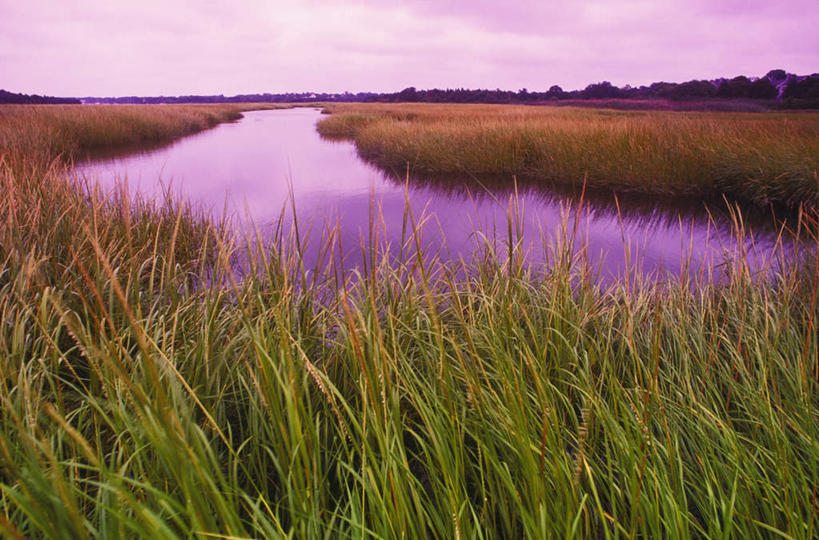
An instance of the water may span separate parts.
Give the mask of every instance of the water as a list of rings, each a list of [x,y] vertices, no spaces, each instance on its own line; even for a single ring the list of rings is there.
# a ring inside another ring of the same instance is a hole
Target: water
[[[622,196],[616,202],[613,193],[586,193],[581,206],[579,193],[520,182],[516,198],[511,179],[497,179],[493,182],[446,178],[440,179],[399,178],[360,160],[352,143],[322,140],[314,128],[321,115],[316,108],[246,112],[243,119],[183,139],[163,148],[78,164],[76,172],[109,188],[124,180],[132,191],[159,198],[169,188],[218,216],[225,211],[264,232],[273,230],[285,209],[285,220],[292,221],[289,200],[293,197],[302,235],[310,235],[306,257],[309,265],[315,257],[319,238],[338,223],[339,239],[351,261],[360,260],[360,246],[369,242],[370,221],[376,215],[383,224],[378,238],[389,243],[393,254],[400,248],[407,199],[417,221],[423,223],[423,249],[444,259],[469,258],[482,242],[475,234],[476,228],[494,237],[494,245],[502,255],[506,253],[511,205],[518,204],[512,230],[522,232],[520,246],[530,263],[549,261],[547,246],[566,236],[561,230],[568,223],[579,246],[584,244],[587,257],[607,280],[627,275],[626,268],[656,277],[677,274],[686,262],[693,271],[737,256],[741,250],[754,267],[763,267],[775,243],[775,230],[769,226],[753,226],[749,235],[740,242],[731,233],[730,218],[722,208],[708,209],[701,201],[662,201],[654,197]]]

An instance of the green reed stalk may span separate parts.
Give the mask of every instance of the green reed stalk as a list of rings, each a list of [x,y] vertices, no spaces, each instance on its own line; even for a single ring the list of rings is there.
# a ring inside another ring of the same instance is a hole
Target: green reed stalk
[[[422,251],[423,218],[407,206],[404,245],[388,245],[380,234],[380,211],[374,204],[361,266],[341,265],[337,223],[311,234],[282,226],[269,241],[242,242],[187,204],[170,199],[158,202],[83,192],[60,166],[43,166],[54,156],[29,154],[0,164],[0,463],[0,530],[8,537],[89,538],[415,537],[816,537],[819,458],[816,310],[819,243],[816,214],[804,213],[798,227],[782,232],[801,249],[790,259],[782,242],[778,256],[788,264],[768,280],[753,276],[744,257],[723,268],[727,279],[719,285],[691,274],[665,284],[641,280],[598,287],[593,265],[579,257],[570,220],[556,242],[545,241],[550,267],[520,265],[519,208],[512,200],[507,231],[500,239],[485,231],[475,236],[480,248],[472,261],[446,262]],[[308,271],[301,256],[305,242],[320,241],[325,260]],[[241,259],[251,270],[239,276],[235,263]]]

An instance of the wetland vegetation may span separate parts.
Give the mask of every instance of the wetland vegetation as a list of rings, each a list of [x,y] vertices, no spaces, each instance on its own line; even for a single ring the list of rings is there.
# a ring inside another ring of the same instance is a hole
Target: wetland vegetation
[[[334,113],[319,124],[319,132],[329,138],[353,138],[362,157],[384,167],[404,172],[408,165],[414,171],[426,175],[521,176],[547,183],[586,185],[653,194],[714,197],[724,194],[753,205],[783,204],[794,207],[804,204],[815,206],[819,192],[819,113],[720,113],[652,111],[625,111],[521,106],[405,104],[346,105],[332,104],[328,110]]]
[[[667,283],[628,278],[601,287],[571,240],[551,246],[548,265],[523,265],[513,204],[500,251],[485,230],[486,248],[465,261],[443,261],[418,249],[423,227],[409,205],[405,207],[406,233],[397,245],[379,241],[377,211],[355,269],[338,267],[338,225],[326,225],[316,263],[305,267],[298,228],[280,228],[255,245],[239,241],[228,228],[185,200],[133,198],[125,189],[105,194],[77,183],[66,164],[84,152],[171,139],[237,117],[238,106],[0,108],[0,528],[7,537],[458,537],[816,537],[819,475],[819,344],[816,331],[819,278],[816,197],[818,116],[646,113],[480,106],[358,105],[338,109],[319,127],[326,136],[353,137],[362,155],[387,167],[442,173],[524,175],[653,193],[728,194],[761,206],[773,201],[792,207],[797,218],[781,229],[794,251],[779,250],[780,270],[760,276],[741,255],[718,264],[721,283],[702,282],[687,272]],[[239,258],[250,266],[241,276],[235,270]],[[734,234],[745,234],[739,209]]]

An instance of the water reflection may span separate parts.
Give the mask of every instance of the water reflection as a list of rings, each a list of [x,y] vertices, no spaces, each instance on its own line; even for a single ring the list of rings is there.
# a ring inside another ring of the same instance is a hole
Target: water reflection
[[[715,264],[743,249],[751,264],[761,266],[775,245],[777,231],[769,214],[742,215],[750,234],[740,242],[731,234],[733,218],[727,203],[707,204],[697,199],[666,199],[628,194],[617,197],[606,191],[585,191],[540,183],[533,179],[517,178],[517,190],[509,178],[421,178],[382,171],[360,159],[352,143],[322,140],[314,128],[321,115],[319,110],[299,109],[248,112],[238,123],[225,124],[159,149],[83,163],[76,172],[109,187],[125,179],[130,189],[154,197],[162,196],[167,186],[219,216],[225,212],[242,217],[238,222],[269,232],[283,214],[288,221],[296,211],[302,235],[312,237],[304,254],[309,266],[319,257],[319,241],[333,229],[353,265],[360,257],[360,246],[368,244],[374,233],[397,254],[406,235],[408,203],[416,222],[423,223],[423,249],[442,258],[467,258],[488,243],[503,255],[510,232],[533,263],[549,260],[549,246],[568,236],[585,246],[585,256],[599,264],[605,279],[624,275],[626,267],[657,276],[679,272],[683,265]]]

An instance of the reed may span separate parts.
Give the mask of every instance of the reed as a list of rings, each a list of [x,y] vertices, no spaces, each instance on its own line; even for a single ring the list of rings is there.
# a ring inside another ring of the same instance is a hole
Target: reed
[[[286,107],[286,105],[264,104],[221,104],[217,105],[163,105],[159,106],[119,105],[106,106],[56,105],[34,106],[0,105],[0,156],[5,155],[7,159],[25,159],[30,163],[34,157],[41,161],[50,161],[58,157],[64,162],[87,157],[97,152],[125,149],[138,149],[145,146],[167,143],[174,139],[210,128],[220,123],[238,120],[243,110]]]
[[[570,242],[550,244],[550,264],[540,269],[522,264],[513,203],[506,238],[475,235],[484,248],[472,261],[443,262],[422,251],[420,216],[405,208],[407,232],[400,246],[379,241],[377,216],[357,267],[340,268],[337,225],[330,224],[316,236],[326,257],[309,269],[300,260],[302,238],[291,228],[274,229],[265,243],[242,242],[182,202],[170,198],[160,203],[108,196],[77,185],[62,167],[25,167],[0,164],[0,376],[0,531],[12,538],[168,537],[236,538],[315,537],[758,537],[815,538],[819,476],[819,346],[816,329],[819,239],[815,215],[805,212],[798,228],[784,231],[803,250],[780,270],[769,281],[754,276],[742,258],[712,270],[725,275],[722,285],[709,285],[686,273],[673,283],[624,281],[601,288]],[[33,164],[49,158],[30,154]]]
[[[795,207],[819,202],[819,115],[812,113],[738,113],[646,111],[618,111],[602,109],[471,105],[356,105],[332,105],[328,110],[334,113],[318,124],[319,132],[328,137],[353,139],[361,156],[383,167],[403,173],[407,168],[421,175],[527,176],[545,183],[579,184],[654,194],[716,197],[724,194],[761,207],[773,203]]]

